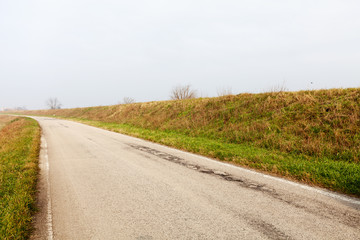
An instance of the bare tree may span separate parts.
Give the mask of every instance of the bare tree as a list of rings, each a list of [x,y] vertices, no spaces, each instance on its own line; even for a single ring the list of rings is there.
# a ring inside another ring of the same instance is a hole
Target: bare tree
[[[22,107],[16,107],[15,110],[20,111],[25,111],[28,109],[24,106]]]
[[[62,105],[57,98],[50,98],[46,101],[46,105],[51,109],[60,109]]]
[[[173,100],[177,100],[186,99],[196,98],[196,91],[191,89],[191,86],[189,85],[181,86],[183,85],[179,85],[175,87],[174,87],[171,92],[170,98]]]
[[[134,99],[130,97],[124,97],[122,103],[124,104],[128,104],[135,103],[135,99]]]

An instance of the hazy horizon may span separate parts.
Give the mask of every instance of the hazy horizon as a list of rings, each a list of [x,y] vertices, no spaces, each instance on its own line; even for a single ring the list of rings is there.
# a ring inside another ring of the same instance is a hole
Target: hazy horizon
[[[360,2],[354,0],[284,1],[247,0],[243,1],[224,0],[204,1],[206,0],[173,2],[162,0],[129,2],[112,0],[98,1],[73,0],[55,1],[42,0],[24,1],[0,0],[0,108],[25,107],[29,109],[44,109],[46,100],[51,97],[57,97],[65,108],[118,104],[125,97],[130,97],[139,102],[167,100],[173,87],[180,84],[189,84],[202,96],[216,96],[220,89],[231,89],[234,94],[249,92],[254,93],[267,91],[274,87],[283,86],[292,91],[318,89],[360,87],[360,48],[358,44],[360,40]]]

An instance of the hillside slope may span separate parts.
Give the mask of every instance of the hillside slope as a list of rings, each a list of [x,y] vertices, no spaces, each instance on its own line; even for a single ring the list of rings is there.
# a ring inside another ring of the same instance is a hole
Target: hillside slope
[[[184,136],[205,139],[225,144],[234,144],[239,146],[247,146],[278,154],[279,158],[300,158],[307,162],[332,162],[331,168],[338,164],[340,169],[352,169],[356,172],[345,172],[344,175],[355,175],[352,184],[359,184],[350,193],[360,194],[360,170],[359,166],[360,152],[360,89],[356,89],[338,89],[311,91],[267,93],[257,94],[244,94],[214,98],[205,98],[176,101],[166,101],[71,109],[33,111],[32,114],[43,115],[51,115],[116,124],[129,127],[179,134]],[[281,162],[268,166],[255,158],[258,163],[248,163],[244,161],[236,161],[236,157],[223,151],[220,153],[216,152],[204,154],[223,160],[234,161],[240,164],[291,177],[294,176],[289,169],[281,169]],[[294,177],[299,180],[318,184],[318,180],[308,175],[305,168],[301,177]],[[320,185],[328,187],[332,180],[327,183],[320,183]],[[194,152],[204,152],[194,149],[189,149]],[[343,164],[352,164],[344,168]],[[349,192],[340,187],[340,191]],[[339,191],[338,187],[330,187]]]

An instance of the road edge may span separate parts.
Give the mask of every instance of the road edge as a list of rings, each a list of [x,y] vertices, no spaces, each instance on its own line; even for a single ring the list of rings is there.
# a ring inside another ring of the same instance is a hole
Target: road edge
[[[48,149],[47,142],[43,133],[42,132],[41,141],[41,146],[39,158],[39,166],[40,170],[37,188],[37,199],[36,203],[38,211],[35,215],[33,219],[33,224],[34,230],[30,237],[30,240],[36,240],[41,239],[52,240],[54,239],[52,217],[51,191],[49,169],[50,171],[50,167],[48,155]]]

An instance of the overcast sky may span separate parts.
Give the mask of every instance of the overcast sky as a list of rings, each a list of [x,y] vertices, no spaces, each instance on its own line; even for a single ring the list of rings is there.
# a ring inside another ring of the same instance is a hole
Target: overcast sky
[[[12,0],[0,0],[0,107],[11,107],[26,106],[29,110],[46,108],[45,101],[50,97],[58,97],[64,108],[115,104],[128,96],[140,102],[169,99],[170,89],[179,84],[190,84],[203,96],[216,96],[219,89],[230,88],[233,93],[262,92],[283,84],[289,90],[360,87],[360,0],[183,0],[179,1],[159,0]]]

